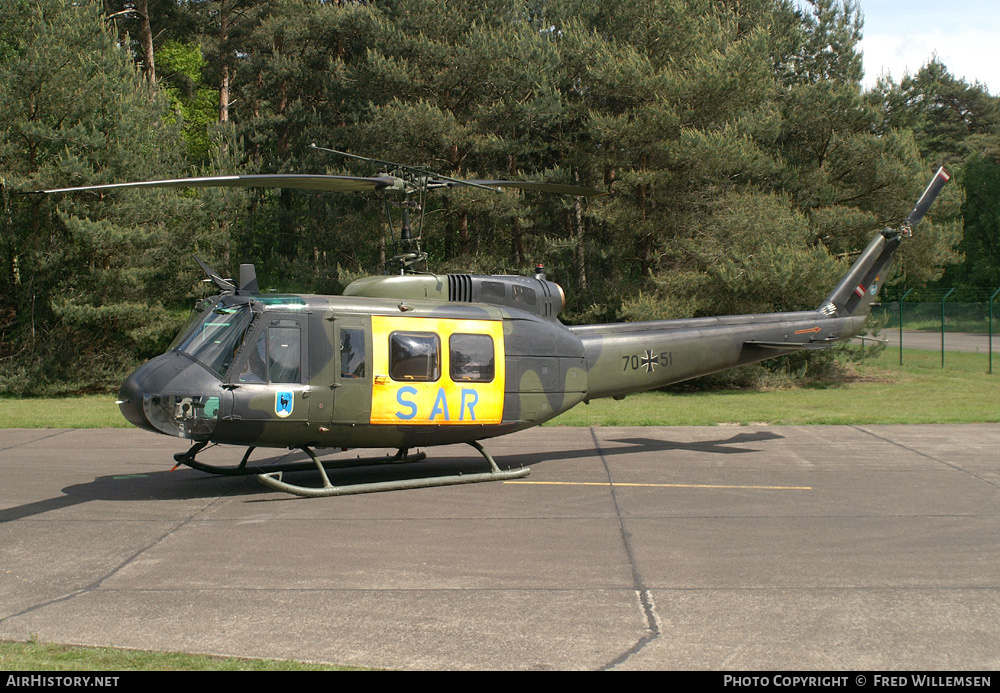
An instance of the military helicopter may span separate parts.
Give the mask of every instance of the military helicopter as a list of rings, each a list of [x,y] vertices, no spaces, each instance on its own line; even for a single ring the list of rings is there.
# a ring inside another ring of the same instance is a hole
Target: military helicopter
[[[237,283],[197,260],[221,293],[200,303],[166,352],[140,366],[121,386],[118,403],[125,418],[142,429],[192,440],[190,449],[174,456],[177,463],[214,474],[255,474],[268,487],[302,496],[315,497],[510,479],[529,475],[529,467],[502,469],[479,442],[539,425],[583,402],[654,389],[706,374],[806,349],[822,349],[862,332],[868,312],[890,270],[895,251],[927,211],[950,176],[940,168],[900,228],[880,231],[816,310],[626,323],[566,326],[558,318],[566,296],[540,265],[533,276],[436,274],[420,270],[427,257],[409,228],[409,209],[420,208],[427,191],[464,185],[494,190],[512,188],[581,196],[602,195],[602,191],[579,186],[527,181],[450,179],[425,170],[346,154],[393,169],[375,177],[279,174],[211,177],[120,183],[34,191],[47,195],[128,188],[230,186],[292,188],[332,192],[384,192],[396,196],[402,208],[401,251],[393,259],[396,273],[360,278],[338,296],[261,293],[253,265],[241,265]],[[468,443],[489,462],[490,471],[354,484],[333,485],[326,470],[332,467],[413,462],[427,457],[411,448]],[[313,451],[319,448],[396,448],[396,455],[342,462],[322,462]],[[237,467],[219,467],[196,461],[196,455],[211,443],[248,447]],[[301,449],[311,462],[279,465],[252,465],[248,459],[257,447]],[[323,486],[303,486],[284,480],[284,473],[316,468]]]

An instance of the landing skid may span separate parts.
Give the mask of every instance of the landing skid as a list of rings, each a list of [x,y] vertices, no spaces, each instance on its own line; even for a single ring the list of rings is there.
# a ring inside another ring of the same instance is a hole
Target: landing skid
[[[418,462],[427,458],[425,453],[408,454],[408,450],[404,448],[399,450],[396,455],[343,461],[321,462],[310,447],[305,446],[300,449],[310,457],[310,462],[247,466],[248,459],[255,448],[249,447],[239,465],[232,467],[223,467],[197,462],[195,457],[208,443],[196,443],[187,452],[173,456],[178,464],[182,464],[207,473],[229,476],[256,474],[261,483],[273,489],[304,497],[326,497],[376,492],[506,480],[524,477],[531,473],[529,467],[504,470],[500,469],[491,455],[477,441],[469,442],[489,463],[492,471],[479,473],[449,475],[336,486],[331,483],[325,470],[329,469]],[[323,487],[309,487],[288,483],[283,480],[283,472],[306,471],[314,468],[319,471],[323,482]]]
[[[272,473],[306,471],[315,468],[316,458],[309,448],[302,448],[313,461],[308,462],[259,465],[247,465],[250,456],[256,448],[252,446],[248,448],[239,465],[226,467],[212,465],[197,461],[194,457],[209,443],[204,442],[193,445],[187,452],[173,455],[176,462],[206,473],[227,476],[259,475]],[[396,455],[348,460],[337,460],[325,462],[323,466],[329,469],[391,463],[396,464],[416,462],[426,459],[426,453],[407,454],[406,450],[402,448]]]

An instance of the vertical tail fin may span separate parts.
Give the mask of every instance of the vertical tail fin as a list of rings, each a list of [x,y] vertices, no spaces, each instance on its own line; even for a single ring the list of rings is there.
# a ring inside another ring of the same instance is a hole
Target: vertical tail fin
[[[895,252],[904,238],[912,235],[912,229],[925,215],[940,191],[951,177],[941,166],[900,229],[883,229],[862,253],[845,276],[822,304],[819,310],[829,315],[843,317],[864,315],[868,312],[891,268]]]
[[[820,311],[826,314],[841,317],[860,315],[867,313],[891,267],[895,252],[901,242],[902,234],[899,230],[883,229],[872,241],[820,307]]]

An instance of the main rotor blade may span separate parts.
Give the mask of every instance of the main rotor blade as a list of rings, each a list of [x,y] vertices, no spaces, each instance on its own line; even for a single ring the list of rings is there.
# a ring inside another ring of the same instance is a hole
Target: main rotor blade
[[[98,191],[131,188],[172,187],[178,188],[189,187],[230,187],[287,188],[331,192],[370,192],[402,187],[402,179],[390,176],[370,177],[371,178],[348,176],[291,174],[259,174],[250,175],[216,176],[106,184],[39,190],[30,192],[47,194],[86,191]]]
[[[26,194],[47,194],[139,188],[168,187],[176,188],[201,187],[289,188],[325,192],[373,192],[394,190],[403,193],[413,192],[413,185],[398,177],[389,175],[374,177],[296,174],[257,174],[250,175],[214,176],[77,186],[30,191]],[[577,196],[600,196],[608,193],[590,187],[532,181],[482,180],[475,179],[465,180],[437,177],[427,182],[429,188],[452,188],[465,185],[489,189],[511,188]]]
[[[432,188],[468,186],[492,189],[500,187],[507,187],[578,196],[600,196],[608,193],[596,189],[579,186],[527,181],[464,179],[453,178],[421,168],[353,154],[339,150],[322,147],[312,143],[309,148],[336,154],[354,159],[387,166],[397,169],[409,171],[431,177],[427,182],[427,187]]]
[[[193,257],[212,282],[216,284],[222,291],[234,291],[238,288],[229,281],[224,278],[196,255]]]
[[[452,182],[435,180],[430,182],[431,186],[436,184],[442,187],[456,187],[461,184],[472,184],[477,186],[513,188],[576,196],[605,196],[607,192],[583,186],[530,181],[492,180],[471,179],[469,180]]]

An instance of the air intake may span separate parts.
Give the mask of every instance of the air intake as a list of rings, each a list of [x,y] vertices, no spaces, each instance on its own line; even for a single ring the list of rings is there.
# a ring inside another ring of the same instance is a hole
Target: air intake
[[[473,302],[473,287],[472,276],[467,274],[448,274],[448,281],[449,293],[448,300],[452,302]]]

